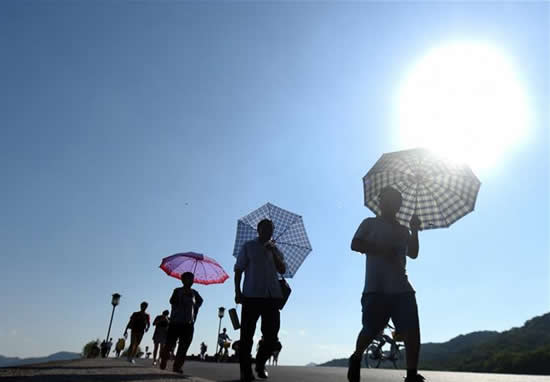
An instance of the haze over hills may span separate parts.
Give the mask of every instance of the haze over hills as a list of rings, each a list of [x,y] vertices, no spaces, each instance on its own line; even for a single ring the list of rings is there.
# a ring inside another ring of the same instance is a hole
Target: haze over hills
[[[0,367],[5,367],[26,365],[30,364],[50,362],[55,361],[60,361],[71,360],[81,358],[81,356],[79,353],[67,352],[62,351],[43,357],[20,358],[18,357],[8,357],[0,355]]]
[[[420,361],[420,369],[433,370],[488,372],[522,374],[538,374],[545,375],[550,374],[550,313],[527,320],[522,327],[516,328],[501,332],[491,331],[480,331],[458,336],[444,343],[427,343],[422,345]],[[335,359],[318,366],[334,366],[347,367],[348,359]],[[394,367],[389,363],[380,367]],[[404,367],[404,362],[401,362],[400,367]]]

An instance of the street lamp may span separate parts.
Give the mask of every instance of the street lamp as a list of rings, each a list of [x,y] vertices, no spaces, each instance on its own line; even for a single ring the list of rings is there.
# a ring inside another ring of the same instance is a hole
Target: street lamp
[[[219,339],[219,337],[221,330],[221,325],[222,319],[224,316],[225,308],[223,307],[219,307],[218,312],[219,321],[219,325],[218,332],[216,340],[216,358],[218,354]]]
[[[111,303],[113,307],[111,317],[109,326],[106,339],[105,342],[107,343],[109,339],[112,323],[115,309],[118,304],[119,304],[121,295],[117,293],[116,293],[112,295],[112,299]]]

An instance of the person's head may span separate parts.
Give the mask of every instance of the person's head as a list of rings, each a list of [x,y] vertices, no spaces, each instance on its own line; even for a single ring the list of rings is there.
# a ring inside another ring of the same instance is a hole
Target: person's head
[[[263,219],[258,223],[257,228],[258,235],[261,242],[264,243],[270,240],[273,234],[274,228],[273,222],[271,220],[267,219]]]
[[[148,303],[144,301],[145,302],[142,302],[140,306],[141,310],[142,311],[144,312],[147,308],[148,307]]]
[[[380,207],[382,215],[391,216],[395,216],[401,207],[402,201],[402,197],[401,193],[397,190],[391,187],[385,187],[380,193]]]
[[[112,342],[113,338],[110,338],[109,341]]]
[[[194,281],[194,274],[191,272],[186,272],[181,275],[181,279],[182,283],[185,287],[190,287],[193,285]]]
[[[168,316],[169,315],[169,311],[168,310],[164,310],[162,313],[163,316]]]
[[[226,333],[227,329],[225,328],[223,328],[223,333]]]

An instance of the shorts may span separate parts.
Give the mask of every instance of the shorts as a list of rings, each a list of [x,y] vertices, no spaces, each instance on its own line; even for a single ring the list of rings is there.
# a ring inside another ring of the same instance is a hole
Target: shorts
[[[362,321],[363,329],[368,336],[375,337],[385,328],[391,318],[395,326],[397,332],[403,333],[413,330],[419,330],[419,320],[415,292],[408,292],[396,294],[368,293],[364,293],[361,298],[362,310]]]
[[[144,331],[140,331],[132,330],[131,333],[131,343],[134,344],[140,344],[142,339],[144,335]]]
[[[153,343],[156,344],[165,344],[166,342],[168,329],[166,328],[157,328],[154,333],[153,338]]]

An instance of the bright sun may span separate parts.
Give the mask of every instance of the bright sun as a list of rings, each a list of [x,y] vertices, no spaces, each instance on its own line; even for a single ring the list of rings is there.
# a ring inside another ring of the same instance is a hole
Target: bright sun
[[[426,147],[455,160],[468,163],[476,170],[492,168],[505,153],[525,137],[530,123],[527,98],[520,80],[509,59],[490,45],[482,43],[456,42],[439,47],[429,52],[414,65],[411,72],[406,79],[399,94],[398,109],[399,140],[403,148]]]

